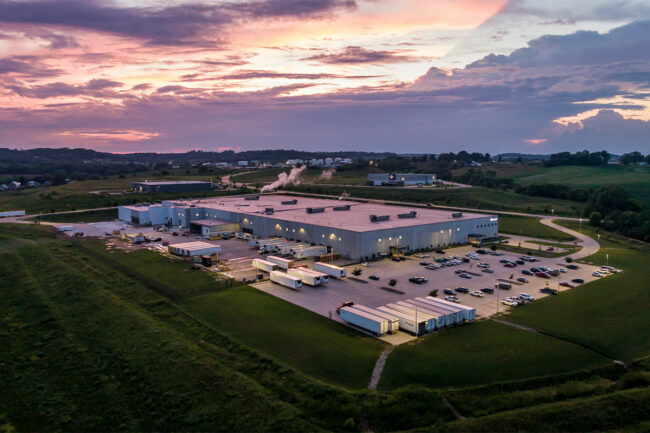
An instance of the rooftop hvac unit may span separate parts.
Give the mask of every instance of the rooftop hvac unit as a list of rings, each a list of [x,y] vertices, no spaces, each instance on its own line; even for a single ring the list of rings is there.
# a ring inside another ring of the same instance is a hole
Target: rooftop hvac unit
[[[398,214],[398,218],[404,219],[407,218],[415,218],[417,214],[417,212],[415,211],[411,211],[407,213]]]
[[[317,213],[321,213],[325,211],[325,208],[321,207],[317,208],[313,208],[309,207],[307,209],[306,207],[306,212],[310,214]]]
[[[249,197],[245,197],[245,200],[259,200],[259,196],[247,196]]]
[[[290,200],[282,201],[281,204],[284,205],[288,205],[297,204],[297,199],[292,199],[294,200]]]
[[[333,210],[336,211],[346,211],[350,210],[351,205],[343,205],[341,206],[337,206],[333,207]]]
[[[459,218],[463,216],[463,213],[461,212],[454,212],[456,213],[452,213],[452,218]]]
[[[385,221],[389,220],[390,216],[388,215],[379,215],[381,216],[375,215],[370,215],[370,221],[372,222],[376,222]]]
[[[270,215],[274,213],[274,208],[265,208],[264,212],[266,213],[264,214]]]

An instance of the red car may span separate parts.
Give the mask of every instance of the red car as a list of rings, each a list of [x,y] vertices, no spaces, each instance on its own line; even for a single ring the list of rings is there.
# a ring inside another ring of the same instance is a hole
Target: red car
[[[510,268],[514,268],[516,265],[512,263],[508,262],[510,263],[506,263],[505,262],[504,267]]]
[[[572,288],[576,287],[574,285],[568,282],[562,282],[558,285],[565,287]]]
[[[534,274],[538,277],[548,279],[550,278],[550,275],[544,272],[537,272]]]

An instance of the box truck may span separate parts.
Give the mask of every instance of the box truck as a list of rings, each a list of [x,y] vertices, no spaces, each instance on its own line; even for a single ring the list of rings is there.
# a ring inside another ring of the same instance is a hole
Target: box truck
[[[266,272],[271,272],[277,269],[277,264],[273,263],[272,262],[260,259],[253,259],[252,262],[252,266],[256,269]]]
[[[360,310],[354,309],[354,307],[344,307],[340,309],[340,318],[358,327],[368,331],[378,336],[385,334],[388,330],[388,324],[387,320],[382,318]]]
[[[291,276],[279,271],[270,271],[270,278],[271,282],[276,283],[295,290],[299,289],[302,285],[302,280],[299,278]]]
[[[335,278],[342,278],[346,277],[346,270],[341,267],[329,264],[320,262],[314,262],[314,270],[327,274]]]
[[[320,277],[309,272],[302,271],[298,268],[291,268],[287,270],[287,274],[299,278],[301,278],[303,283],[314,287],[320,285],[321,281],[320,282]]]
[[[397,316],[375,309],[358,304],[355,304],[351,307],[369,313],[387,320],[388,322],[388,333],[392,334],[396,333],[399,329],[399,319]]]
[[[293,260],[287,259],[281,257],[273,256],[267,256],[266,259],[268,261],[277,264],[280,269],[288,270],[294,262]]]

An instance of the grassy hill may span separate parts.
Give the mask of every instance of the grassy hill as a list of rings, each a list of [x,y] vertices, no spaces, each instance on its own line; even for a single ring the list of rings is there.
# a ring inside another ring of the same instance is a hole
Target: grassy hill
[[[518,184],[525,185],[536,183],[555,183],[564,184],[575,187],[592,187],[619,186],[629,191],[632,196],[650,204],[650,167],[644,167],[617,165],[608,165],[603,167],[575,166],[563,166],[528,170],[510,175]]]

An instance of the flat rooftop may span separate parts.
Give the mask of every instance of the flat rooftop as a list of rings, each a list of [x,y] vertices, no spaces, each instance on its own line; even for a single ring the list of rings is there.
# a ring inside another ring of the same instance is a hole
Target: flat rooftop
[[[456,221],[468,220],[493,216],[493,215],[463,212],[461,217],[451,217],[456,212],[434,209],[410,207],[315,198],[287,196],[283,195],[260,195],[258,200],[246,200],[245,196],[218,197],[193,200],[171,200],[167,202],[182,206],[194,205],[201,207],[240,213],[244,215],[255,215],[283,221],[296,222],[342,229],[351,231],[362,232]],[[388,220],[375,222],[371,222],[370,215],[389,216]],[[412,211],[417,213],[415,218],[399,218],[398,214],[406,214]],[[324,208],[323,212],[307,214],[307,208]],[[349,210],[333,210],[341,206],[349,206]],[[265,214],[267,208],[273,208],[273,214]],[[298,202],[289,204],[282,204],[294,200]]]
[[[195,220],[191,221],[191,224],[194,224],[204,226],[217,226],[227,224],[234,224],[230,221],[219,219],[203,219],[201,220]]]
[[[135,184],[139,184],[156,186],[167,185],[175,185],[179,184],[183,185],[188,184],[209,184],[210,182],[201,181],[183,180],[181,181],[136,181],[131,183]]]

